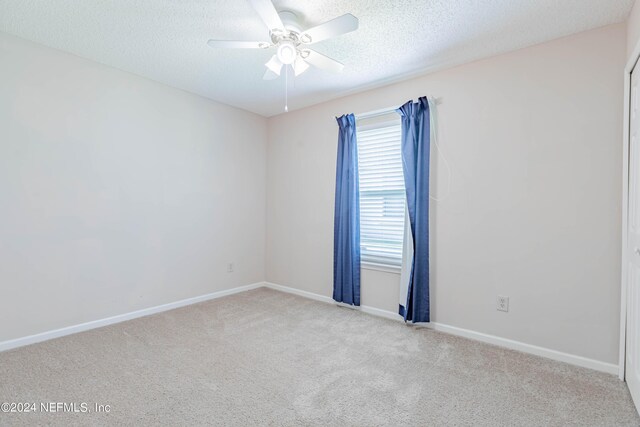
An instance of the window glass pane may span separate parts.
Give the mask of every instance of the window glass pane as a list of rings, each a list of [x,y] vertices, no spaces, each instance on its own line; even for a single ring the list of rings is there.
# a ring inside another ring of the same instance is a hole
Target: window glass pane
[[[357,131],[359,164],[361,233],[361,254],[363,262],[394,266],[401,266],[403,244],[405,196],[400,143],[401,133],[400,123],[398,122]]]

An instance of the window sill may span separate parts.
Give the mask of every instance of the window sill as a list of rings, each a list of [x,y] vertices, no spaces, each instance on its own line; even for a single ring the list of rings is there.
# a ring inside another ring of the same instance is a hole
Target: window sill
[[[397,274],[401,274],[401,266],[393,266],[373,263],[365,262],[361,262],[361,269],[380,271],[388,273]]]

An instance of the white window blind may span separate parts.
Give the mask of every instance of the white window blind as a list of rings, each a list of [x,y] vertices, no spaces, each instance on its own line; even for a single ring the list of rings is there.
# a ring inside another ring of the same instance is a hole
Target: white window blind
[[[386,124],[362,130],[357,130],[360,193],[361,255],[362,262],[397,267],[401,266],[402,257],[404,225],[405,192],[401,154],[401,131],[400,122],[392,124]]]

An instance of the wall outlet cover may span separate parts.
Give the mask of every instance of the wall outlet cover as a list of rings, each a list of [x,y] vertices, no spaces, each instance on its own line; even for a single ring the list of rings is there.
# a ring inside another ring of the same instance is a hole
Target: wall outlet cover
[[[509,310],[509,297],[503,296],[498,296],[497,299],[497,310],[499,311],[508,312]]]

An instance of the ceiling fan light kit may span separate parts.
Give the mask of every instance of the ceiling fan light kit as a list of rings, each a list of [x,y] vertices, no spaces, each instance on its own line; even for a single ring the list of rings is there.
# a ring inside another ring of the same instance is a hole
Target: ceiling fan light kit
[[[307,47],[311,44],[354,31],[358,28],[358,19],[349,13],[303,31],[295,13],[288,11],[277,11],[270,0],[248,0],[258,14],[269,29],[271,41],[249,41],[209,40],[208,45],[213,48],[225,48],[268,49],[272,47],[276,47],[276,52],[265,65],[267,69],[263,77],[266,80],[274,79],[281,75],[283,67],[291,66],[295,76],[302,74],[311,66],[333,72],[340,72],[345,68],[343,64]]]
[[[297,49],[293,42],[285,40],[278,43],[277,52],[277,57],[282,64],[288,65],[293,64],[296,59],[297,55]]]

